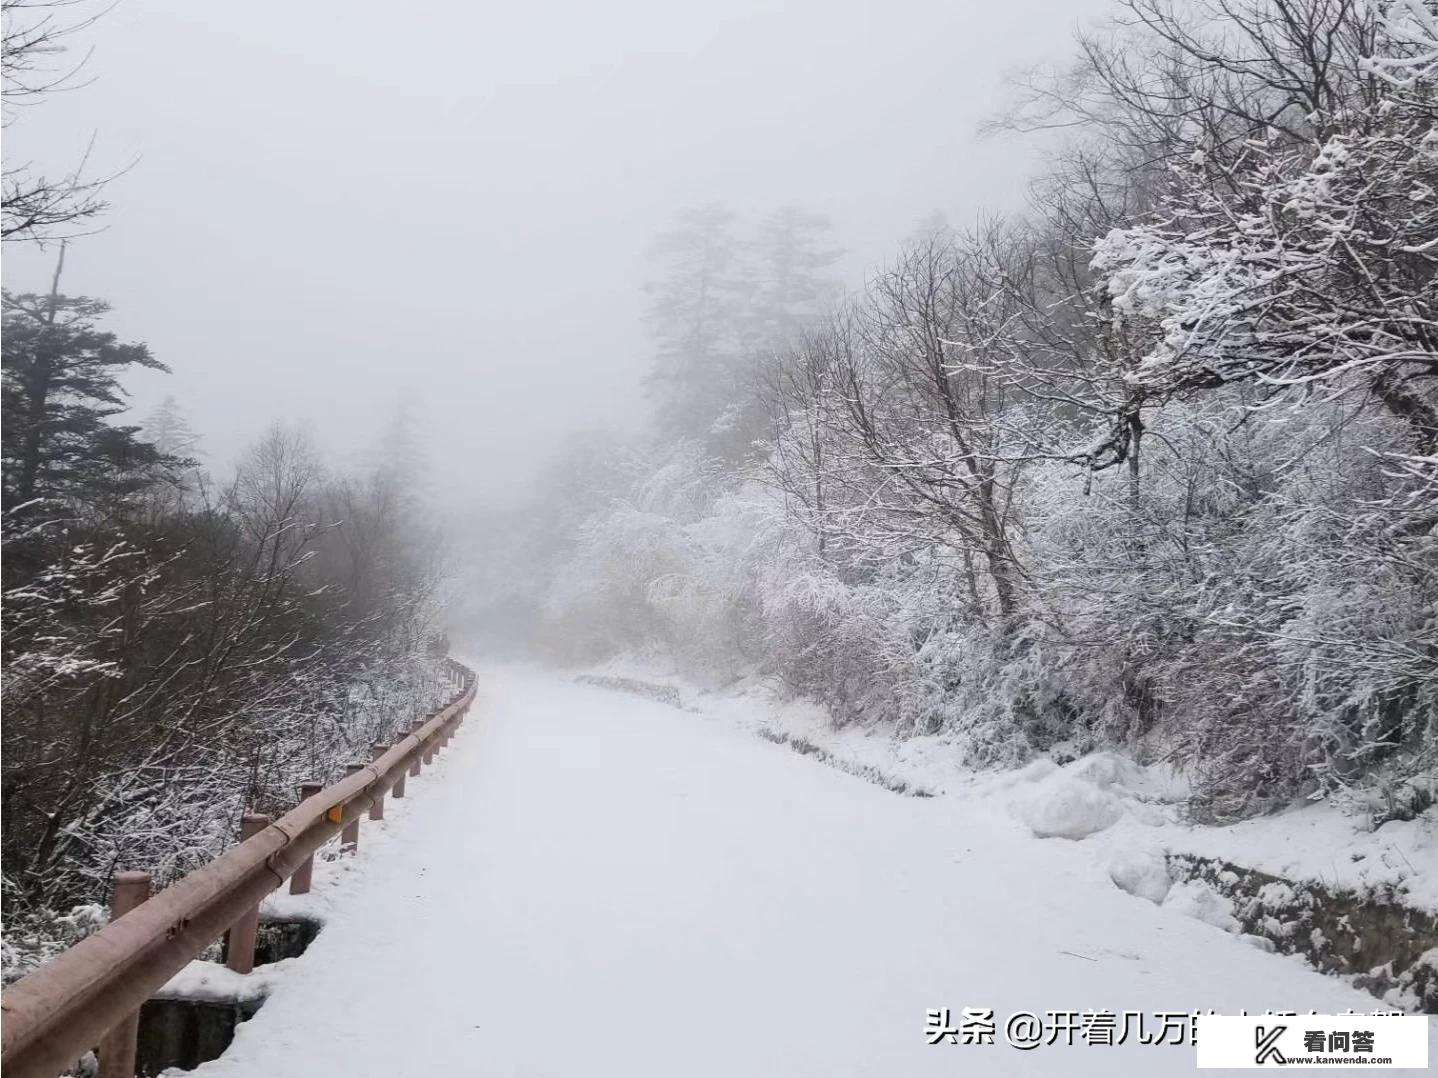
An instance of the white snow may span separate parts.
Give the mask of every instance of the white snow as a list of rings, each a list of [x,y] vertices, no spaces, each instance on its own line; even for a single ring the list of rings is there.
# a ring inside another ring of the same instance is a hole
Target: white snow
[[[1370,818],[1352,814],[1333,804],[1314,804],[1276,816],[1255,819],[1223,827],[1173,828],[1165,834],[1172,850],[1208,855],[1291,879],[1314,879],[1331,888],[1396,888],[1411,905],[1438,912],[1438,813],[1431,809],[1423,818],[1409,821],[1391,821],[1373,829]]]
[[[301,895],[291,895],[287,888],[272,893],[261,903],[261,919],[285,921],[304,920],[322,923],[327,920],[333,905],[333,890],[335,885],[331,878],[332,874],[343,869],[332,860],[324,860],[326,854],[333,854],[333,850],[325,850],[317,860],[311,892]],[[404,806],[403,800],[397,802],[389,798],[387,806]]]
[[[1200,880],[1188,880],[1172,885],[1163,902],[1163,907],[1229,932],[1237,932],[1240,926],[1232,911],[1232,904],[1208,883]]]
[[[212,1002],[234,1002],[264,998],[285,975],[298,959],[287,959],[259,967],[249,974],[237,974],[221,963],[202,960],[192,961],[154,994],[154,998],[179,998]]]
[[[1124,809],[1118,797],[1097,785],[1077,776],[1057,772],[1041,779],[1014,802],[1015,815],[1039,838],[1054,837],[1081,839],[1110,827],[1124,815]]]
[[[1114,884],[1129,894],[1146,899],[1157,904],[1162,904],[1168,895],[1172,882],[1166,860],[1161,852],[1151,847],[1118,847],[1110,853],[1107,865],[1109,875]]]
[[[1119,890],[1087,841],[1038,839],[995,797],[903,797],[755,737],[730,723],[527,670],[482,670],[480,701],[450,750],[382,827],[365,824],[361,858],[324,875],[327,926],[307,952],[271,979],[269,1000],[220,1059],[199,1069],[196,1078],[435,1075],[660,1078],[956,1074],[1155,1075],[1192,1073],[1193,1048],[1171,1046],[1090,1047],[927,1044],[924,1012],[937,1008],[993,1007],[1000,1022],[1016,1010],[1374,1010],[1374,999],[1173,910],[1205,901],[1189,888],[1159,906]]]
[[[764,679],[746,679],[720,692],[701,692],[671,676],[657,663],[613,661],[604,670],[672,686],[689,708],[754,732],[767,731],[814,744],[835,758],[928,792],[964,798],[1005,801],[1019,817],[1046,821],[1055,836],[1082,829],[1099,844],[1119,849],[1145,848],[1211,857],[1295,880],[1313,880],[1331,889],[1394,889],[1411,905],[1438,912],[1438,808],[1412,821],[1391,821],[1374,828],[1372,817],[1332,803],[1312,804],[1283,813],[1224,826],[1196,826],[1180,822],[1180,806],[1190,793],[1186,779],[1164,766],[1144,767],[1114,752],[1096,752],[1061,768],[1044,758],[1012,772],[975,773],[959,765],[960,751],[940,737],[894,738],[888,730],[853,726],[836,731],[823,708],[809,701],[789,699]],[[1094,825],[1115,814],[1103,793],[1113,796],[1124,811],[1101,827]],[[1074,793],[1070,779],[1092,785],[1094,792]],[[1062,826],[1066,803],[1080,816]]]

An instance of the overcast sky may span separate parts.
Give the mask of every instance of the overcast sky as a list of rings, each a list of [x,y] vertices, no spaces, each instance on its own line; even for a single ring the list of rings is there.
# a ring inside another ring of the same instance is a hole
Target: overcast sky
[[[6,133],[8,159],[70,164],[94,133],[99,171],[136,162],[110,189],[105,231],[72,244],[63,290],[109,299],[114,330],[147,343],[175,373],[134,379],[135,410],[143,416],[166,392],[180,400],[218,472],[274,418],[306,424],[336,461],[361,451],[398,399],[419,403],[438,478],[464,502],[510,500],[566,431],[594,422],[622,428],[642,421],[644,247],[679,208],[718,199],[746,212],[792,201],[831,216],[851,284],[935,209],[962,223],[986,209],[1017,209],[1035,148],[1015,140],[979,140],[975,129],[1001,101],[1006,70],[1065,56],[1079,15],[1105,10],[1105,0],[650,0],[394,3],[124,0],[86,35],[91,83],[28,112]],[[54,254],[13,245],[5,249],[4,280],[11,290],[44,289]]]

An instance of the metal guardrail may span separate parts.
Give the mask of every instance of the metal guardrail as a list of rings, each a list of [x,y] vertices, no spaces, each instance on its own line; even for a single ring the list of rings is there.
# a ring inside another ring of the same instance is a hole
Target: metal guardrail
[[[247,971],[253,955],[253,922],[263,897],[294,876],[308,889],[308,872],[315,850],[342,831],[346,842],[357,840],[361,815],[381,818],[384,796],[392,789],[402,797],[405,776],[416,773],[447,743],[475,697],[474,672],[451,661],[458,691],[446,706],[391,746],[375,746],[376,759],[351,766],[348,777],[303,799],[294,809],[263,827],[261,817],[246,817],[259,829],[226,853],[113,919],[106,927],[70,948],[0,993],[0,1067],[7,1078],[53,1078],[128,1024],[151,994],[231,928],[231,966]],[[126,1062],[122,1045],[111,1060],[101,1059],[102,1073],[133,1073],[134,1036],[130,1035]],[[236,960],[234,944],[242,925],[248,925],[250,957]]]

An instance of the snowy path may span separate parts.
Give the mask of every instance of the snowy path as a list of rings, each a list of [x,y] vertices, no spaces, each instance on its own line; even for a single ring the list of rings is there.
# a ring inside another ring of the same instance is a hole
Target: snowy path
[[[329,924],[222,1058],[196,1072],[202,1076],[396,1078],[438,1075],[657,1078],[960,1074],[1192,1074],[1192,1047],[1049,1045],[1027,1052],[996,1046],[926,1045],[925,1009],[991,1006],[1001,1018],[1014,1010],[1374,1009],[1374,999],[1115,888],[1077,843],[1033,839],[1003,813],[970,803],[901,797],[695,714],[530,672],[484,671],[477,707],[433,781],[422,781],[367,866],[344,886]]]

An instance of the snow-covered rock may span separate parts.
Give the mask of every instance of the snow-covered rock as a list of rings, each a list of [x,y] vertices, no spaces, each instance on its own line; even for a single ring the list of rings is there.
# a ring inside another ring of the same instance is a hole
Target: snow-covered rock
[[[1200,880],[1182,881],[1172,886],[1162,904],[1164,908],[1199,920],[1229,932],[1238,932],[1241,927],[1233,913],[1231,903],[1208,883]]]
[[[1128,893],[1162,906],[1171,888],[1172,884],[1166,858],[1161,850],[1149,848],[1121,847],[1111,851],[1107,867],[1110,877],[1116,886]]]
[[[1058,772],[1042,779],[1014,801],[1014,813],[1038,837],[1060,837],[1075,840],[1081,839],[1110,827],[1125,814],[1120,798],[1091,782],[1064,772]]]

